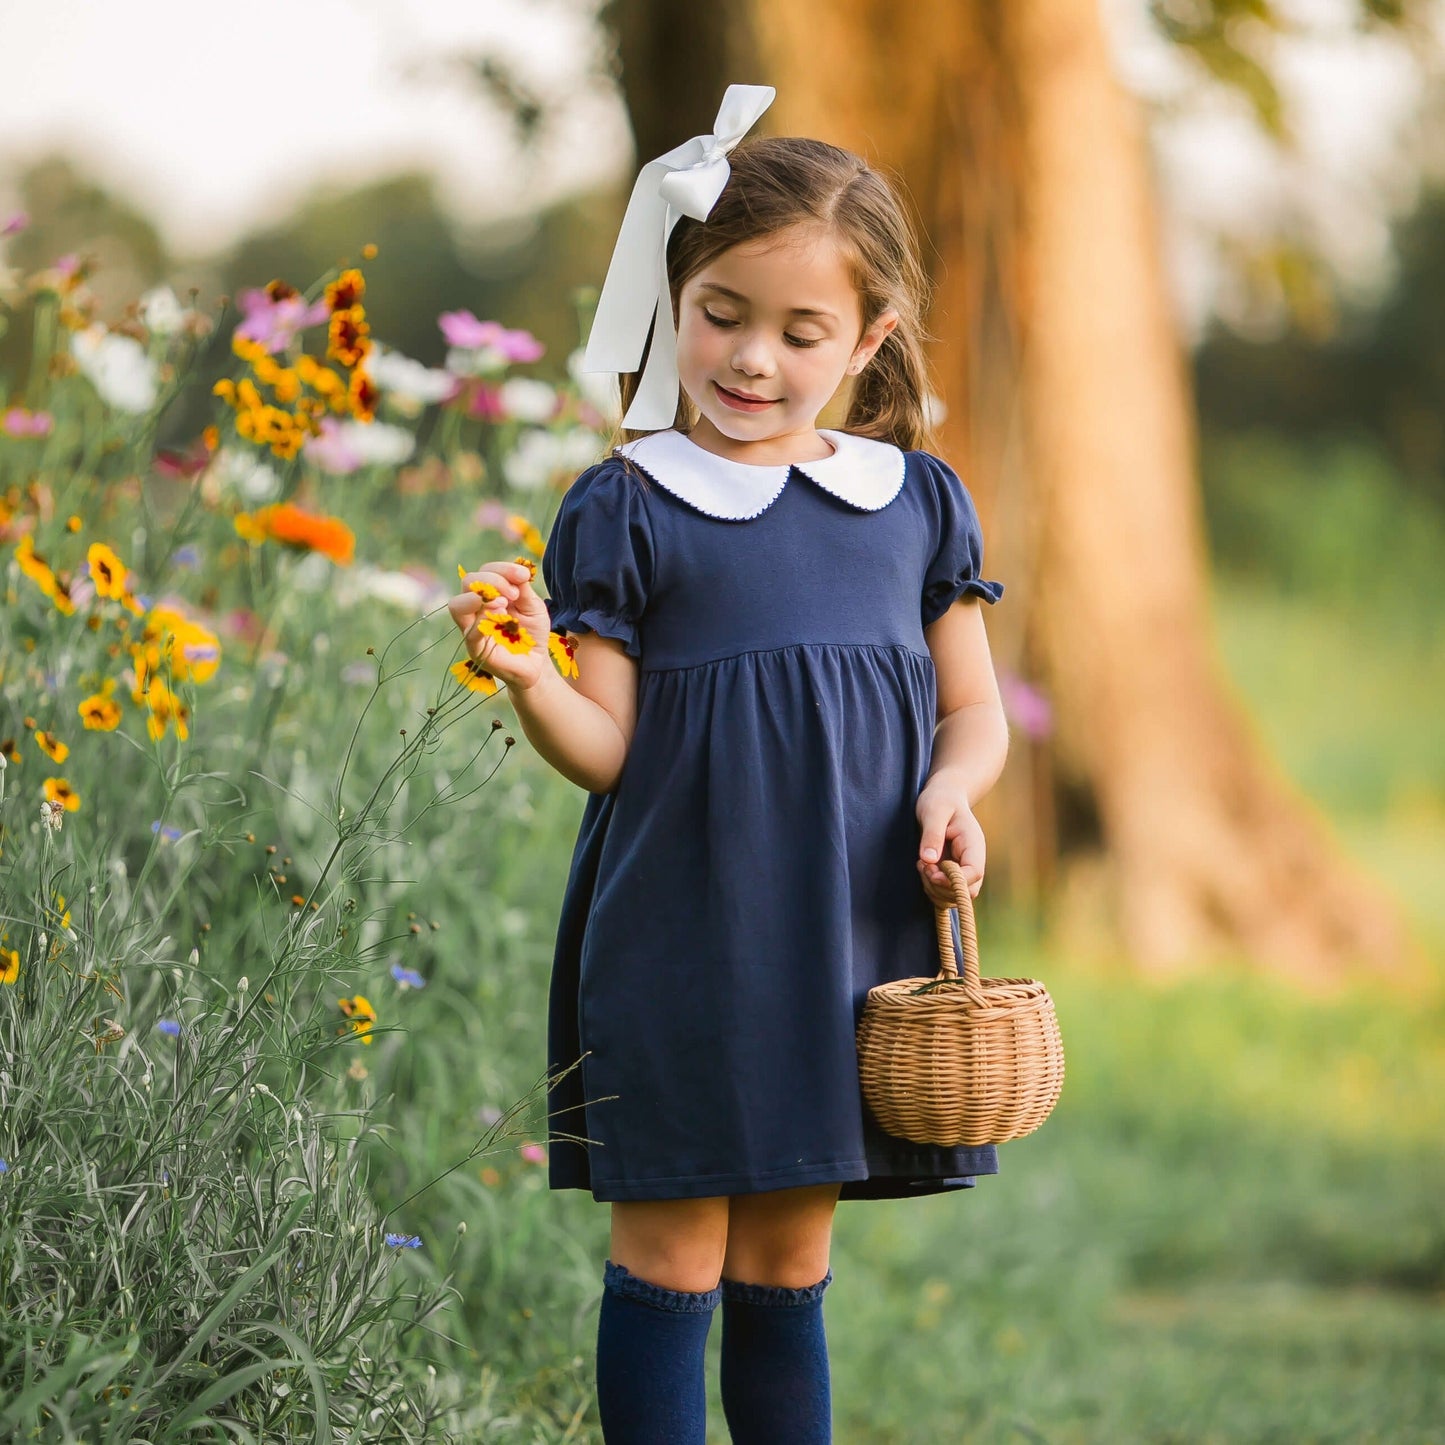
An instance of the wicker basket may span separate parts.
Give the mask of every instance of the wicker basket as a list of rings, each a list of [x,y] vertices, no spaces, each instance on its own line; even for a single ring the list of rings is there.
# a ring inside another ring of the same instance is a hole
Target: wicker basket
[[[951,1147],[1001,1143],[1030,1134],[1046,1120],[1061,1093],[1064,1071],[1063,1048],[1053,1003],[1044,985],[1037,980],[1006,978],[980,979],[973,905],[963,869],[949,858],[940,863],[954,890],[955,905],[935,907],[941,970],[934,979],[912,977],[871,988],[857,1031],[860,1079],[865,1100],[884,1132],[916,1142]],[[956,907],[965,956],[963,977],[958,976],[950,917]]]

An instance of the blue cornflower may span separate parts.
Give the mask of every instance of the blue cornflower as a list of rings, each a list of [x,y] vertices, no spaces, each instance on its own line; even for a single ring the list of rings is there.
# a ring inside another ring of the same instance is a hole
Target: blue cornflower
[[[386,1245],[395,1248],[417,1248],[421,1247],[422,1242],[419,1236],[394,1233],[386,1233],[385,1238]]]
[[[0,1158],[0,1174],[4,1174],[9,1172],[9,1167],[7,1162],[2,1158]]]
[[[183,829],[169,825],[163,825],[160,820],[154,820],[151,825],[152,834],[160,834],[165,841],[174,842],[181,839]]]
[[[427,981],[415,970],[393,963],[390,970],[392,978],[404,989],[409,988],[423,988]]]
[[[159,1019],[156,1026],[159,1031],[171,1037],[176,1037],[182,1032],[182,1026],[178,1021],[170,1019]]]
[[[187,544],[175,550],[170,559],[172,565],[179,567],[194,569],[200,565],[200,555],[198,549],[193,545]]]

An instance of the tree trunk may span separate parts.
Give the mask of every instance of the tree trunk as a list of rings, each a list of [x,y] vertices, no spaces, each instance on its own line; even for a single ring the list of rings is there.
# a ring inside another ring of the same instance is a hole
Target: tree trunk
[[[1208,565],[1195,464],[1196,438],[1184,357],[1165,282],[1140,111],[1113,76],[1097,0],[919,0],[905,7],[876,0],[759,0],[732,10],[731,53],[759,61],[724,78],[778,86],[763,129],[828,138],[899,174],[918,212],[936,284],[933,361],[946,406],[942,443],[977,499],[987,539],[986,573],[1007,583],[1005,601],[987,614],[992,648],[1007,695],[1024,679],[1049,702],[1051,729],[1016,728],[1008,768],[978,812],[989,841],[989,888],[1042,905],[1059,949],[1118,955],[1155,974],[1234,955],[1318,988],[1358,972],[1418,978],[1427,966],[1394,901],[1345,854],[1322,815],[1271,762],[1222,666],[1209,628]],[[708,87],[701,124],[675,123],[640,150],[644,159],[707,127],[722,89],[715,64],[703,62],[689,80]],[[661,0],[624,0],[622,52],[641,54],[650,16],[674,11]],[[643,81],[692,65],[685,47],[644,73]]]

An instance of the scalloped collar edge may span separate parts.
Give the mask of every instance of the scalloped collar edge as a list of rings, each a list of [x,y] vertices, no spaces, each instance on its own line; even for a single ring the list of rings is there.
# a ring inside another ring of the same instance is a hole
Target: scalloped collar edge
[[[835,449],[829,457],[802,462],[762,466],[733,461],[708,451],[674,429],[657,431],[616,448],[665,489],[707,515],[722,520],[748,520],[763,514],[780,496],[794,467],[827,492],[864,511],[879,510],[893,500],[902,488],[906,467],[905,453],[891,444],[835,430],[819,430]]]

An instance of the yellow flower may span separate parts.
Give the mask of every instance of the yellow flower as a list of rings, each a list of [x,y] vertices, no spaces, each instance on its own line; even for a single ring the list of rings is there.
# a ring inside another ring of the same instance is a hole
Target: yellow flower
[[[68,517],[66,525],[68,530],[73,533],[77,532],[82,529],[83,523],[81,517],[75,513]]]
[[[81,805],[80,797],[64,778],[49,778],[44,781],[43,789],[48,802],[61,804],[68,811],[78,811]]]
[[[337,279],[325,287],[325,298],[329,308],[333,313],[339,310],[345,310],[355,306],[365,292],[365,282],[362,272],[354,267],[343,271]]]
[[[534,553],[540,554],[543,549],[543,539],[539,530],[524,515],[515,514],[507,517],[505,527],[506,533]]]
[[[457,662],[450,670],[451,674],[464,686],[473,691],[488,695],[495,693],[499,686],[493,674],[485,669],[475,658]]]
[[[370,350],[369,328],[362,305],[356,304],[333,311],[329,324],[327,357],[350,369],[357,367]]]
[[[6,758],[7,762],[13,765],[20,765],[23,761],[23,756],[16,741],[12,736],[0,742],[0,753]]]
[[[362,1044],[370,1045],[372,1041],[370,1034],[377,1017],[372,1004],[362,995],[358,994],[351,998],[343,998],[338,1001],[340,1008],[350,1021],[349,1028],[360,1037]],[[346,1026],[337,1032],[345,1035]]]
[[[42,730],[37,730],[35,734],[35,740],[38,746],[58,764],[64,763],[70,751],[68,745],[56,738],[52,733]]]
[[[578,666],[575,660],[576,639],[551,631],[548,641],[549,653],[557,667],[564,677],[576,677],[580,675]]]
[[[480,580],[476,580],[465,584],[467,590],[474,593],[486,601],[497,597],[501,595],[498,589],[491,584]],[[466,576],[466,569],[458,563],[459,578],[465,582]]]
[[[207,629],[174,609],[161,605],[151,609],[142,632],[143,643],[147,644],[146,661],[149,670],[159,667],[160,652],[167,652],[175,679],[203,684],[213,677],[219,665],[220,647],[218,638]],[[139,663],[136,671],[139,679],[141,670]]]
[[[20,956],[18,951],[0,949],[0,984],[7,985],[13,985],[18,977],[20,962]]]
[[[126,567],[114,551],[104,543],[92,543],[86,556],[98,596],[119,600],[128,594],[126,583],[128,573]]]
[[[529,576],[529,580],[534,580],[537,572],[537,563],[529,558],[524,556],[516,556],[511,560],[515,563],[521,565],[527,569]]]
[[[161,677],[152,676],[149,680],[144,699],[150,714],[147,724],[148,732],[151,738],[158,741],[164,736],[169,722],[174,722],[178,738],[184,741],[188,738],[189,709],[172,691]]]
[[[114,730],[120,722],[121,712],[118,704],[113,701],[111,695],[115,686],[114,680],[107,679],[101,692],[90,695],[79,704],[77,710],[87,730]]]
[[[504,612],[478,617],[475,625],[481,635],[491,637],[506,650],[515,654],[525,654],[534,648],[535,642],[530,633],[510,614]]]

